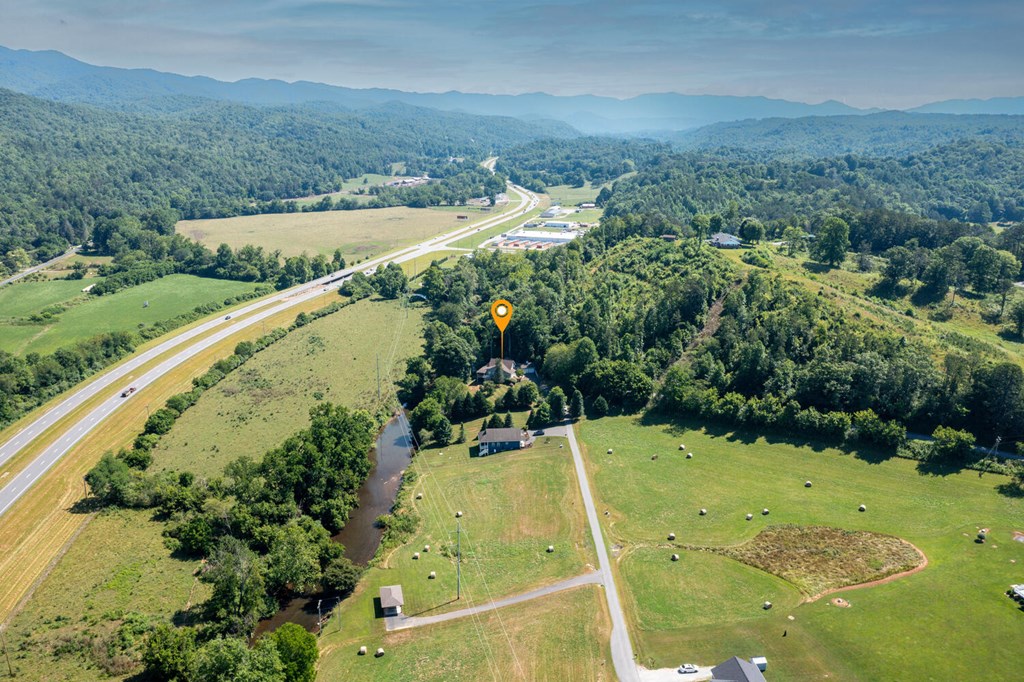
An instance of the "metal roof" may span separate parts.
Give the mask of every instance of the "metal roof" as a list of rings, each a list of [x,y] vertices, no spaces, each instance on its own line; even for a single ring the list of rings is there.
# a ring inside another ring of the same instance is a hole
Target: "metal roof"
[[[488,428],[480,434],[479,439],[481,443],[520,441],[526,440],[528,437],[526,433],[520,429],[516,428]]]
[[[380,599],[382,608],[390,608],[401,607],[404,603],[404,598],[401,585],[396,585],[392,586],[380,587]]]

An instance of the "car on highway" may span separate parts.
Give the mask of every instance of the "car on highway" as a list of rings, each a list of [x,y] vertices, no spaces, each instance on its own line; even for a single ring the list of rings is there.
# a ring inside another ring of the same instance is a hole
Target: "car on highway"
[[[228,315],[223,319],[228,320],[232,319],[232,315]]]
[[[699,672],[698,667],[693,664],[685,663],[679,666],[678,671],[681,674],[691,674]]]
[[[122,399],[129,396],[136,391],[136,388],[133,386],[122,391],[121,395]]]

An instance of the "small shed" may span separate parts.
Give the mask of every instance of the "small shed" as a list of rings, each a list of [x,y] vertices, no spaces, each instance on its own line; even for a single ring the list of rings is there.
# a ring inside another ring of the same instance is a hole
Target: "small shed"
[[[401,615],[404,602],[404,598],[401,585],[380,587],[380,602],[385,617]]]
[[[734,657],[716,666],[712,670],[712,682],[767,682],[758,666],[751,662],[734,656]]]

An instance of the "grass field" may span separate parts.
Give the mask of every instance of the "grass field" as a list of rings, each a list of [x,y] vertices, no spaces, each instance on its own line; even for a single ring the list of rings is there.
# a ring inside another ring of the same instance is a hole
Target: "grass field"
[[[154,468],[187,469],[201,476],[219,475],[226,463],[244,454],[256,457],[308,423],[309,409],[321,400],[371,409],[376,400],[376,364],[379,351],[382,382],[397,378],[404,372],[405,359],[421,352],[423,306],[404,308],[397,302],[366,299],[299,329],[251,359],[207,393],[183,415],[154,451]]]
[[[382,585],[402,584],[405,600],[403,612],[409,615],[444,612],[519,593],[584,573],[595,561],[569,451],[562,438],[540,438],[531,449],[479,458],[469,457],[471,443],[423,449],[412,464],[419,477],[412,492],[424,495],[413,503],[422,523],[414,539],[384,555],[365,575],[356,594],[344,602],[326,630],[330,633],[340,620],[340,631],[324,640],[327,655],[321,666],[321,679],[436,679],[436,667],[446,657],[461,660],[455,679],[477,679],[494,675],[486,666],[497,655],[502,676],[524,679],[600,679],[598,660],[603,661],[608,639],[599,592],[586,588],[504,610],[480,620],[493,626],[480,630],[475,618],[386,635],[382,621],[375,618],[373,601]],[[455,511],[462,511],[462,600],[455,602]],[[395,659],[373,671],[374,658],[355,660],[354,651],[364,643],[372,650],[383,645]],[[511,648],[517,651],[524,673],[508,669]],[[479,429],[479,421],[466,424],[467,440],[471,441]],[[510,639],[494,634],[498,615]],[[526,413],[516,413],[516,424],[525,421]],[[436,580],[427,579],[430,571],[436,572]],[[428,666],[417,672],[418,661]],[[554,553],[544,551],[553,544]]]
[[[388,634],[377,631],[361,636],[347,634],[343,623],[341,632],[328,631],[323,637],[318,679],[328,681],[338,680],[475,682],[486,679],[509,680],[545,680],[550,682],[599,680],[606,682],[614,679],[608,646],[610,628],[604,605],[603,594],[598,586],[585,586],[471,618]],[[364,602],[369,587],[362,584],[352,601]],[[357,656],[357,649],[365,644],[372,655]],[[382,646],[386,653],[382,658],[375,658],[371,653]]]
[[[983,657],[988,676],[1011,679],[1017,667],[1015,647],[1024,636],[1024,615],[1004,594],[1010,583],[1021,582],[1024,544],[1013,540],[1013,531],[1024,530],[1024,500],[1000,493],[1005,476],[923,469],[917,463],[869,452],[848,453],[811,443],[796,443],[725,430],[706,429],[694,422],[665,423],[626,416],[584,422],[580,429],[599,506],[610,510],[606,532],[623,553],[618,563],[639,660],[650,668],[677,665],[682,658],[710,665],[731,656],[768,655],[772,680],[843,679],[933,679],[939,674],[934,662],[942,660],[942,678],[969,678],[976,673],[977,659],[948,653],[972,651]],[[837,608],[824,599],[799,605],[802,597],[797,587],[731,559],[681,549],[683,545],[730,546],[749,540],[767,525],[791,524],[828,526],[890,534],[914,543],[931,561],[923,571],[885,584],[844,593],[852,608]],[[990,529],[989,541],[981,546],[972,540],[981,527]],[[695,456],[688,461],[678,449],[681,443]],[[766,599],[776,604],[769,612],[760,608]],[[669,561],[672,551],[681,554],[680,562]],[[668,532],[677,534],[674,544],[667,541]],[[757,512],[769,507],[769,517]]]
[[[0,325],[8,325],[13,318],[24,317],[40,311],[49,306],[69,301],[79,296],[86,297],[81,290],[91,282],[64,280],[54,280],[50,281],[34,281],[18,282],[0,288]]]
[[[129,288],[107,296],[90,296],[45,324],[35,325],[9,325],[0,320],[0,349],[17,354],[33,352],[44,354],[66,345],[89,338],[103,332],[131,330],[177,316],[205,303],[217,301],[250,291],[254,288],[254,284],[197,277],[192,275],[176,274]],[[23,304],[19,291],[34,292],[39,301],[70,300],[81,293],[82,281],[33,282],[0,289],[0,296],[11,296],[17,311]],[[150,305],[142,307],[147,300]]]
[[[280,249],[284,257],[303,253],[331,255],[339,247],[349,262],[383,253],[416,243],[467,224],[453,211],[396,207],[396,208],[246,216],[221,219],[182,221],[176,227],[178,232],[197,240],[214,249],[223,242],[236,249],[248,243],[258,245],[269,251]],[[479,212],[467,212],[474,216]]]
[[[19,680],[101,679],[129,672],[130,668],[108,653],[108,647],[116,637],[117,625],[127,618],[143,623],[161,622],[175,612],[202,601],[208,596],[209,586],[198,582],[193,574],[199,566],[199,561],[184,561],[172,558],[162,543],[163,524],[153,520],[150,511],[115,510],[101,515],[90,522],[35,596],[29,609],[22,611],[11,623],[8,641]]]

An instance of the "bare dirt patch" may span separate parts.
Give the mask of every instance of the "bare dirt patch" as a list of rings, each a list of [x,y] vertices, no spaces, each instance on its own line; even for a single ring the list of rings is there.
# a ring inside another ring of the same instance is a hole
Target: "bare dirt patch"
[[[835,606],[843,608],[848,608],[851,606],[849,602],[842,598],[837,597],[830,600],[830,603]]]
[[[785,579],[798,587],[812,601],[842,588],[874,584],[919,570],[927,564],[927,559],[916,547],[897,537],[864,531],[853,531],[823,526],[782,525],[768,527],[746,543],[730,547],[704,549],[723,555]]]

